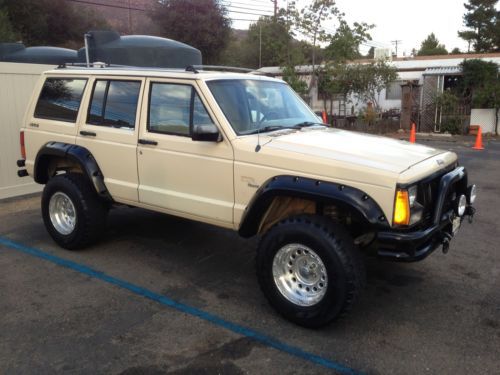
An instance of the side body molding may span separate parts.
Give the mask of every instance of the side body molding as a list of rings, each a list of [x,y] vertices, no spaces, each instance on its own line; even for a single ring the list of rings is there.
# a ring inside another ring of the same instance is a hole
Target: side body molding
[[[334,183],[301,177],[285,175],[274,177],[270,179],[260,187],[246,208],[239,230],[239,234],[243,237],[251,237],[257,233],[261,218],[263,217],[275,197],[280,196],[288,196],[312,200],[322,204],[334,204],[348,209],[353,210],[369,224],[378,229],[386,229],[390,228],[388,221],[379,205],[369,196],[361,190],[341,184]]]
[[[34,169],[34,179],[37,183],[46,184],[49,178],[48,172],[48,168],[51,158],[54,156],[69,160],[79,165],[84,173],[88,176],[98,194],[105,198],[111,199],[104,182],[104,177],[96,161],[88,149],[77,145],[58,142],[49,142],[39,150],[35,160]]]

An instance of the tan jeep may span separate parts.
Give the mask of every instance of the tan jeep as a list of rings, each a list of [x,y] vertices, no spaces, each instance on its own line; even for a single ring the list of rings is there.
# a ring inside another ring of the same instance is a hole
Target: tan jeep
[[[326,127],[284,81],[252,74],[200,71],[192,67],[184,71],[102,67],[92,68],[63,67],[43,74],[31,100],[21,134],[22,159],[18,161],[20,175],[29,175],[45,186],[42,199],[43,220],[50,235],[64,249],[79,249],[95,241],[103,231],[108,210],[118,204],[131,205],[233,229],[244,237],[261,236],[257,254],[257,274],[262,290],[272,305],[287,318],[301,325],[315,327],[323,325],[349,310],[361,291],[364,279],[363,253],[404,261],[420,260],[442,245],[444,250],[466,216],[474,215],[475,185],[468,186],[466,170],[458,164],[454,153],[381,137],[360,134]]]

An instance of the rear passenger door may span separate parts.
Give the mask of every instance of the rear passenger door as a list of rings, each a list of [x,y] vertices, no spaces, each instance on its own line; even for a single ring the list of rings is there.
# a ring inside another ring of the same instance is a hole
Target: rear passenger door
[[[163,209],[174,214],[226,226],[232,227],[234,199],[233,180],[233,151],[231,145],[216,122],[215,117],[206,103],[194,80],[176,80],[150,79],[147,83],[146,97],[144,101],[138,150],[139,184],[139,198],[141,203]],[[196,125],[210,125],[217,125],[223,139],[219,142],[193,141],[191,137],[192,127]]]
[[[123,203],[133,203],[138,201],[137,149],[138,127],[140,115],[139,109],[143,91],[144,79],[136,78],[96,77],[90,82],[92,89],[87,98],[87,110],[80,126],[76,143],[88,149],[96,160],[103,174],[106,187],[114,199]]]

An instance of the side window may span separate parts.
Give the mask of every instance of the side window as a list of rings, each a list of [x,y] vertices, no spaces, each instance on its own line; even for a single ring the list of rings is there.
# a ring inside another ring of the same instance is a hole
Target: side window
[[[135,127],[136,114],[141,82],[136,81],[100,80],[96,80],[87,119],[87,123],[95,125],[113,127],[133,130]]]
[[[398,81],[389,84],[386,88],[386,100],[401,100],[402,96],[402,88],[401,86],[402,82]]]
[[[68,122],[75,122],[78,114],[83,92],[87,82],[87,79],[55,78],[47,78],[44,84],[36,106],[34,116],[40,118],[58,120]]]
[[[184,136],[190,136],[192,125],[207,124],[213,123],[210,117],[193,87],[189,85],[161,83],[151,83],[150,99],[148,117],[148,131],[156,133],[168,134]]]
[[[213,122],[210,117],[207,111],[197,93],[194,93],[193,112],[193,125],[198,125],[213,124]]]

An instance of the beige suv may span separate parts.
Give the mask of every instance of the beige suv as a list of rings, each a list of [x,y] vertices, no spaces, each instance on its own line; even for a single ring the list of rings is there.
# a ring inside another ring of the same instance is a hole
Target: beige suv
[[[454,153],[395,140],[326,127],[292,89],[283,81],[253,74],[201,71],[192,66],[185,70],[153,70],[105,67],[89,68],[62,67],[43,74],[31,100],[21,134],[22,159],[18,161],[19,176],[28,175],[45,186],[42,198],[42,213],[45,226],[55,242],[65,249],[83,248],[96,240],[104,230],[108,210],[119,204],[135,206],[233,229],[243,237],[262,236],[257,251],[257,274],[261,288],[272,305],[287,318],[301,325],[315,327],[323,325],[349,310],[362,290],[364,276],[363,254],[403,261],[421,260],[441,245],[444,251],[465,217],[473,218],[476,188],[468,184],[466,170],[458,164]]]

